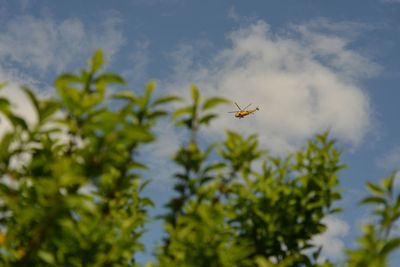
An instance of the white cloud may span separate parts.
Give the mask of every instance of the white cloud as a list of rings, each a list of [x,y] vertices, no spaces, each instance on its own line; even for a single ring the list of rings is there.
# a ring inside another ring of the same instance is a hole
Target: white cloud
[[[344,243],[341,238],[347,235],[349,231],[349,225],[344,221],[335,217],[331,216],[327,217],[323,220],[327,227],[327,231],[324,233],[313,238],[313,243],[318,246],[322,246],[322,250],[321,253],[322,257],[330,259],[335,259],[337,260],[343,257],[343,249],[345,248]]]
[[[54,93],[48,84],[35,77],[43,75],[50,70],[58,73],[75,64],[82,65],[82,58],[88,58],[95,49],[103,48],[107,56],[112,57],[118,50],[124,42],[124,37],[118,28],[121,21],[117,13],[111,12],[104,16],[102,23],[95,28],[91,28],[77,19],[68,19],[58,22],[50,18],[38,18],[31,16],[19,16],[12,19],[0,27],[0,82],[8,82],[8,86],[0,91],[0,95],[6,97],[12,104],[13,111],[27,121],[31,126],[36,120],[36,113],[29,99],[19,87],[21,85],[27,85],[35,90],[39,97]],[[11,123],[1,114],[0,137],[6,132],[11,130]],[[14,157],[12,162],[13,166],[19,166],[25,162],[29,161],[29,155],[24,154],[19,157]],[[61,134],[59,140],[65,139],[65,135]],[[27,3],[22,0],[21,4]]]
[[[17,64],[22,68],[29,69],[33,71],[37,70],[41,73],[54,69],[57,73],[63,70],[72,63],[81,62],[82,57],[86,58],[97,48],[103,48],[108,56],[113,56],[124,43],[124,38],[118,27],[121,21],[117,13],[110,11],[97,29],[91,29],[83,24],[79,19],[72,18],[61,21],[56,21],[50,18],[38,18],[28,15],[22,16],[18,16],[10,20],[2,27],[0,35],[0,58],[4,67],[4,62],[11,64]]]
[[[274,34],[265,22],[259,21],[248,26],[240,28],[228,35],[232,45],[220,51],[210,62],[199,67],[190,55],[190,45],[176,53],[175,80],[169,87],[187,91],[191,83],[197,84],[204,94],[224,96],[244,106],[250,103],[261,108],[256,115],[239,121],[225,112],[233,108],[225,107],[220,109],[220,117],[208,133],[222,133],[229,128],[244,134],[258,133],[262,142],[273,152],[283,153],[296,147],[316,133],[329,129],[335,138],[352,145],[358,145],[371,127],[371,109],[368,97],[359,84],[362,79],[376,74],[380,69],[364,57],[348,47],[351,35],[333,34],[339,28],[348,33],[350,26],[325,23],[325,28],[329,27],[330,34],[325,34],[313,24],[302,25],[282,34]]]
[[[103,48],[107,56],[112,57],[124,43],[124,37],[119,28],[121,21],[118,13],[111,11],[104,15],[102,22],[94,28],[85,25],[78,19],[68,19],[61,21],[56,21],[50,18],[39,18],[32,16],[16,16],[0,27],[0,82],[8,82],[8,86],[0,92],[1,96],[5,96],[13,103],[14,111],[32,123],[35,115],[31,104],[23,92],[19,89],[19,85],[27,85],[34,89],[40,96],[52,94],[53,90],[48,84],[35,77],[34,74],[40,76],[49,71],[56,71],[57,74],[73,64],[82,65],[82,58],[87,58],[98,48]],[[3,117],[0,129],[1,134],[11,127]]]
[[[308,24],[295,27],[299,33],[303,36],[303,46],[312,47],[311,53],[314,57],[329,67],[343,78],[350,79],[357,79],[374,75],[381,69],[375,64],[371,62],[366,58],[347,48],[352,38],[356,37],[359,31],[365,30],[367,28],[372,28],[372,26],[358,23],[354,23],[346,22],[333,24],[328,21],[323,19],[319,19]]]

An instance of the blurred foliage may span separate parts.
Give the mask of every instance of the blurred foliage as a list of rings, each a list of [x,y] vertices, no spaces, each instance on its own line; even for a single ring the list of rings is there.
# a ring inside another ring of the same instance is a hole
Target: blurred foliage
[[[179,195],[168,203],[170,213],[165,216],[167,237],[158,254],[159,266],[257,266],[268,266],[273,263],[283,266],[306,266],[317,265],[320,248],[313,246],[312,238],[326,230],[322,220],[325,216],[337,212],[333,207],[333,202],[342,196],[337,188],[338,182],[337,172],[344,167],[340,162],[340,153],[335,149],[333,141],[329,139],[327,134],[319,135],[304,149],[283,159],[269,156],[267,152],[260,150],[256,135],[244,137],[237,133],[228,131],[226,141],[218,146],[210,145],[203,152],[197,144],[196,133],[203,124],[199,123],[194,127],[192,121],[201,116],[195,112],[193,106],[199,106],[200,97],[197,89],[192,87],[192,106],[178,109],[177,124],[186,126],[191,132],[191,140],[188,145],[184,145],[176,152],[175,161],[182,171],[176,174],[175,189]],[[181,114],[188,114],[184,120],[180,119]]]
[[[101,71],[105,61],[101,51],[96,51],[86,68],[78,74],[69,73],[59,76],[55,82],[57,96],[45,99],[37,97],[31,89],[22,87],[35,109],[36,121],[30,124],[14,112],[12,103],[5,97],[0,97],[0,111],[12,127],[2,135],[0,142],[0,266],[138,266],[135,255],[145,247],[140,239],[148,221],[147,211],[153,204],[152,199],[144,197],[140,194],[149,181],[145,176],[147,167],[143,162],[140,152],[143,145],[157,141],[152,129],[161,117],[169,118],[164,105],[181,99],[170,95],[154,97],[155,83],[151,81],[140,95],[126,88],[126,82],[118,74]],[[155,260],[146,266],[203,266],[207,267],[232,266],[279,267],[300,266],[336,266],[320,256],[322,247],[316,245],[313,238],[327,231],[324,219],[340,211],[336,202],[341,198],[338,174],[344,168],[334,142],[327,133],[315,136],[304,148],[285,157],[274,157],[260,147],[257,135],[244,136],[234,131],[227,131],[224,140],[211,143],[199,139],[199,131],[218,118],[214,107],[230,102],[220,97],[203,98],[198,88],[193,85],[191,89],[191,103],[175,109],[170,115],[177,128],[189,131],[188,139],[183,141],[173,157],[177,170],[174,176],[174,195],[166,204],[166,212],[162,217],[165,224],[165,237],[155,253]],[[389,255],[400,247],[400,238],[392,230],[400,215],[400,195],[395,192],[395,172],[380,184],[366,183],[370,194],[360,204],[373,205],[377,221],[366,223],[357,247],[345,249],[346,261],[339,266],[362,266],[380,267],[389,265]]]
[[[177,181],[173,189],[178,193],[177,197],[171,199],[167,205],[170,210],[169,214],[164,217],[171,225],[175,226],[177,216],[183,212],[183,208],[189,199],[198,197],[200,192],[197,190],[209,181],[213,179],[213,173],[218,169],[224,166],[221,162],[208,164],[207,160],[209,157],[214,145],[211,145],[202,151],[197,142],[197,133],[200,126],[207,125],[218,115],[208,110],[220,104],[228,103],[226,99],[215,97],[206,99],[202,102],[199,90],[194,84],[191,89],[192,100],[193,104],[185,107],[179,108],[172,114],[172,118],[175,119],[177,126],[185,126],[190,132],[190,140],[187,144],[182,146],[177,152],[174,158],[175,163],[183,168],[182,172],[176,173],[175,177]]]
[[[102,51],[97,51],[89,63],[89,67],[78,74],[63,74],[54,82],[58,97],[43,100],[38,98],[32,90],[24,88],[36,111],[37,121],[31,125],[13,113],[10,102],[4,98],[0,99],[0,110],[12,124],[13,129],[4,135],[0,144],[0,170],[2,182],[0,183],[1,213],[1,246],[0,261],[2,266],[133,266],[135,253],[143,248],[143,244],[139,241],[147,217],[146,210],[152,201],[139,195],[146,181],[138,176],[138,170],[145,168],[136,155],[141,145],[155,140],[151,130],[157,118],[167,114],[160,106],[174,100],[174,97],[152,99],[152,93],[155,86],[153,82],[147,86],[143,95],[136,95],[130,91],[121,91],[107,98],[106,91],[108,86],[125,86],[123,78],[116,74],[100,72],[104,62]],[[110,109],[109,99],[118,99],[119,103],[118,108]]]
[[[383,180],[381,185],[379,184],[368,182],[367,185],[370,195],[362,200],[361,204],[376,206],[372,213],[377,216],[378,221],[366,223],[363,227],[363,235],[358,238],[359,247],[354,249],[348,249],[347,251],[349,266],[354,266],[359,267],[363,266],[378,267],[382,267],[389,266],[388,257],[390,253],[391,253],[400,247],[400,236],[396,235],[391,235],[391,231],[400,216],[400,193],[396,196],[394,192],[395,188],[394,184],[396,176],[395,172]]]

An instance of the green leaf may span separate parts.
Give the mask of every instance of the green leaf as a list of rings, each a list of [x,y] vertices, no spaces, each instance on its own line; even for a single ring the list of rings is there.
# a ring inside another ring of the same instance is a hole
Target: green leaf
[[[63,108],[65,108],[70,112],[76,116],[78,116],[82,111],[81,107],[82,97],[83,93],[79,90],[75,88],[62,87],[58,87],[57,90],[60,97]]]
[[[104,62],[104,56],[102,51],[101,50],[97,50],[94,54],[90,62],[91,73],[92,71],[93,73],[97,71],[103,66]]]
[[[155,119],[159,117],[168,115],[168,113],[164,111],[155,111],[151,113],[147,116],[148,118],[149,119]]]
[[[45,262],[52,265],[55,264],[55,259],[53,255],[49,252],[41,250],[39,251],[38,252],[38,256]]]
[[[122,99],[129,100],[131,102],[135,102],[137,101],[137,97],[135,95],[132,91],[124,90],[122,91],[120,91],[111,96],[112,98],[117,99]]]
[[[154,101],[153,104],[154,107],[158,105],[166,104],[167,103],[181,100],[181,98],[176,96],[164,96],[166,97],[161,97]]]
[[[386,204],[386,202],[385,198],[377,196],[372,196],[364,198],[361,202],[361,204]]]
[[[82,81],[80,77],[73,74],[71,74],[67,73],[69,74],[64,74],[59,76],[55,81],[55,87],[58,88],[64,87],[68,87],[72,84],[81,83]]]
[[[7,117],[13,125],[14,127],[19,126],[23,129],[26,130],[28,129],[28,126],[25,120],[22,118],[18,116],[11,114],[10,113]]]
[[[10,145],[14,139],[14,135],[12,132],[8,132],[1,138],[0,145],[0,156],[2,160],[6,161],[8,156],[9,156],[10,150]]]
[[[199,122],[201,123],[199,124],[204,124],[208,125],[210,122],[212,120],[218,117],[217,114],[207,114],[205,115],[201,118]]]
[[[11,104],[8,99],[4,98],[1,98],[0,96],[0,111],[7,112],[5,113],[10,112]]]
[[[1,82],[0,85],[0,90],[7,86],[8,83],[6,82]]]
[[[335,208],[333,209],[332,209],[328,212],[331,214],[335,214],[340,213],[344,210],[341,208]]]
[[[383,185],[388,191],[388,192],[392,193],[393,192],[393,188],[394,180],[396,176],[396,172],[393,172],[390,176],[383,180]]]
[[[318,260],[319,257],[322,250],[322,246],[319,246],[318,248],[312,255],[314,259],[314,260]]]
[[[144,206],[148,206],[153,207],[155,206],[153,201],[149,198],[145,197],[143,197],[142,199],[141,197],[141,202]]]
[[[150,81],[146,87],[145,92],[145,99],[149,100],[151,95],[153,92],[156,86],[156,84],[154,80],[151,81],[151,83]]]
[[[196,85],[192,85],[191,89],[193,102],[194,102],[194,106],[198,106],[198,104],[200,100],[200,95],[198,87]]]
[[[140,191],[138,192],[141,192],[150,184],[151,180],[147,180],[143,182],[141,182],[141,183],[138,190]]]
[[[131,139],[129,140],[133,140],[137,142],[148,142],[153,140],[154,139],[153,135],[146,130],[142,128],[140,128],[136,126],[129,126],[125,128],[127,129],[126,130],[127,136]]]
[[[268,260],[261,256],[257,256],[255,259],[255,263],[257,264],[257,267],[272,267],[275,265]]]
[[[190,106],[186,106],[188,107],[185,107],[178,109],[173,113],[172,118],[174,120],[175,120],[179,117],[183,116],[184,115],[190,115],[192,111],[192,107]]]
[[[54,101],[49,100],[41,103],[41,107],[39,111],[40,112],[39,117],[39,118],[41,121],[45,121],[47,119],[57,111],[60,109],[60,105],[59,103]]]
[[[188,118],[189,119],[185,119],[178,121],[176,121],[175,125],[178,127],[185,126],[189,128],[190,129],[192,129],[192,119]]]
[[[223,104],[226,104],[230,102],[224,98],[218,97],[214,97],[206,100],[203,105],[203,110],[207,110],[215,107],[216,106]]]
[[[384,194],[384,189],[379,186],[379,185],[369,182],[367,182],[367,187],[371,193],[378,195],[383,194]]]
[[[39,102],[35,95],[34,94],[31,89],[25,86],[22,86],[22,90],[25,92],[35,108],[38,113],[39,113]]]
[[[221,169],[225,167],[225,164],[221,162],[216,162],[218,163],[214,163],[209,165],[204,169],[204,173]]]
[[[130,163],[128,168],[131,169],[138,169],[147,170],[148,168],[147,166],[141,163],[137,162],[132,162]]]
[[[400,209],[400,194],[398,194],[396,198],[395,204],[394,207],[397,211],[398,210]]]
[[[35,108],[38,115],[38,118],[40,122],[44,121],[57,111],[60,107],[60,106],[58,102],[49,100],[45,101],[41,101],[38,99],[30,88],[23,86],[22,88],[30,99]]]
[[[396,249],[400,247],[400,238],[398,237],[399,238],[394,238],[389,240],[384,246],[380,252],[381,255],[385,256]]]
[[[84,108],[85,112],[89,110],[103,101],[104,98],[102,94],[84,94],[80,102],[81,106]]]
[[[95,82],[98,83],[112,84],[116,84],[125,85],[126,83],[126,82],[120,75],[112,73],[105,73],[96,78]]]

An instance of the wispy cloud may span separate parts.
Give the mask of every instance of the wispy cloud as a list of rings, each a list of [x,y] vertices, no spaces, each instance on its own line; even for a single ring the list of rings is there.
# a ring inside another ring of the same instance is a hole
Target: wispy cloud
[[[84,24],[81,20],[75,18],[71,18],[60,21],[56,21],[51,18],[38,18],[30,15],[20,16],[14,18],[1,27],[0,40],[0,59],[4,62],[15,65],[16,64],[22,69],[29,69],[37,73],[43,73],[53,69],[58,73],[73,63],[80,62],[84,55],[85,58],[97,48],[103,48],[109,56],[113,56],[124,43],[124,38],[119,28],[121,20],[116,12],[109,12],[97,29],[92,29]]]
[[[238,13],[235,7],[236,6],[232,6],[228,9],[227,14],[227,18],[237,23],[249,23],[257,21],[257,18],[254,16],[245,16]]]
[[[132,80],[136,83],[143,84],[149,80],[148,68],[150,63],[149,49],[150,45],[150,41],[148,39],[137,41],[132,49],[134,50],[129,57],[132,64],[132,68],[124,72],[124,76]]]
[[[118,53],[122,46],[126,43],[126,39],[122,31],[121,26],[123,19],[119,12],[114,10],[110,10],[104,14],[103,22],[99,23],[99,26],[91,30],[87,30],[87,33],[90,37],[88,46],[91,53],[94,48],[99,48],[103,49],[108,57],[112,59],[113,56]]]
[[[15,113],[25,118],[28,122],[33,123],[36,115],[30,102],[23,91],[19,89],[19,85],[27,85],[37,91],[39,96],[52,94],[52,90],[45,80],[40,78],[50,72],[56,74],[75,64],[82,65],[82,58],[87,59],[96,48],[103,48],[110,57],[116,54],[125,40],[119,27],[121,19],[118,13],[110,11],[104,17],[101,23],[94,28],[84,24],[81,20],[73,18],[57,21],[51,18],[40,18],[28,15],[15,17],[0,27],[0,82],[8,82],[8,86],[0,92],[2,96],[6,97],[12,102]],[[10,129],[10,125],[3,117],[0,127],[0,135]],[[21,1],[21,5],[25,5],[26,1]]]
[[[176,53],[175,81],[169,86],[186,92],[191,83],[197,83],[204,93],[224,96],[243,105],[250,103],[261,108],[259,113],[247,119],[237,120],[226,114],[228,108],[220,109],[221,116],[208,133],[220,134],[229,128],[245,134],[258,132],[262,142],[273,152],[282,153],[293,149],[316,133],[329,129],[335,138],[353,145],[359,144],[371,127],[371,109],[368,97],[359,85],[362,80],[376,74],[380,69],[367,58],[349,48],[352,34],[342,34],[342,32],[349,33],[350,25],[328,23],[324,25],[332,33],[326,34],[313,24],[306,24],[292,28],[281,34],[273,33],[268,24],[263,21],[258,21],[229,33],[231,46],[222,50],[206,64],[199,66],[190,56],[190,44],[181,54]]]
[[[324,233],[313,238],[313,243],[318,246],[322,246],[322,250],[321,253],[322,257],[333,260],[337,260],[342,258],[344,254],[343,255],[343,250],[345,247],[344,243],[342,239],[344,237],[348,234],[350,228],[347,222],[336,217],[331,216],[327,217],[323,220],[327,227],[327,231]]]
[[[230,19],[234,21],[238,21],[240,20],[240,16],[237,12],[234,6],[231,6],[228,10],[227,14],[227,18]]]
[[[125,41],[122,32],[119,28],[121,19],[118,13],[111,11],[104,15],[102,22],[94,27],[84,24],[81,20],[73,18],[60,21],[56,21],[50,18],[39,18],[32,16],[20,16],[16,17],[0,27],[0,82],[8,81],[7,86],[0,91],[0,96],[6,97],[12,104],[12,110],[30,125],[34,124],[37,119],[37,114],[31,102],[24,92],[19,87],[23,85],[27,85],[35,90],[39,97],[53,93],[49,85],[42,79],[34,76],[43,76],[49,72],[57,74],[76,64],[82,65],[82,59],[86,59],[98,48],[102,48],[110,60],[116,54]],[[31,160],[31,155],[26,152],[11,159],[10,167],[18,168]],[[11,123],[0,113],[0,138],[11,129]],[[62,142],[68,138],[65,132],[56,136]],[[20,1],[21,8],[28,8],[28,1]],[[82,189],[82,193],[91,191],[90,185]],[[0,182],[7,182],[7,177],[2,177]]]
[[[395,146],[390,150],[384,155],[383,155],[376,160],[376,165],[381,168],[388,172],[396,171],[395,176],[395,186],[398,190],[400,187],[400,146]]]
[[[400,170],[400,146],[395,146],[384,155],[380,157],[380,158],[376,160],[377,165],[382,168],[388,171],[393,170],[395,169]]]

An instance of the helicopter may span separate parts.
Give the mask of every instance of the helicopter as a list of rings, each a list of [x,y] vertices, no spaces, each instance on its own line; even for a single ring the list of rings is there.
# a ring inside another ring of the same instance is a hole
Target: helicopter
[[[240,119],[253,113],[259,110],[259,108],[257,107],[254,109],[247,110],[247,109],[251,104],[248,105],[243,109],[242,110],[236,102],[234,102],[238,109],[240,110],[236,111],[232,111],[227,113],[235,113],[235,117]]]

